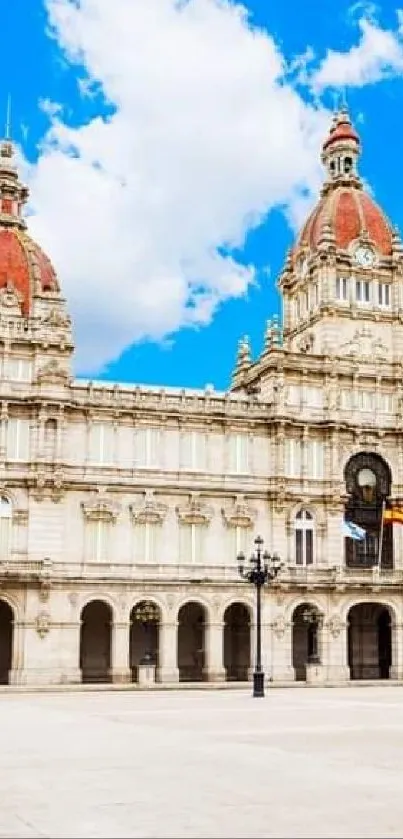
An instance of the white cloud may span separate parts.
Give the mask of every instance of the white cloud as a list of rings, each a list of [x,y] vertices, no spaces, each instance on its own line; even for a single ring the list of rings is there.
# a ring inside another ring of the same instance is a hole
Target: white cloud
[[[31,210],[30,229],[54,259],[74,318],[80,372],[95,372],[122,352],[125,347],[143,338],[162,340],[183,325],[208,323],[220,302],[245,294],[254,277],[253,267],[247,268],[222,252],[222,248],[242,244],[247,230],[275,205],[282,205],[293,220],[319,183],[318,150],[329,121],[326,111],[309,107],[283,77],[286,70],[281,53],[268,33],[252,30],[242,9],[222,0],[193,0],[183,3],[166,0],[46,0],[53,33],[70,61],[77,61],[77,79],[88,78],[83,91],[99,86],[116,111],[109,119],[96,118],[78,127],[69,127],[58,112],[49,108],[51,127],[37,162],[30,170]]]
[[[402,72],[403,68],[403,43],[398,32],[383,29],[373,21],[366,17],[357,22],[361,33],[359,43],[345,52],[329,50],[319,68],[311,78],[311,84],[316,91],[320,91],[324,88],[350,86],[360,87]]]

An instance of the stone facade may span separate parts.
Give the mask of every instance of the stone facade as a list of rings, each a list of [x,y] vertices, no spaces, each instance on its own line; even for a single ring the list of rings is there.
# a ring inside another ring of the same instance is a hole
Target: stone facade
[[[44,282],[45,270],[28,244],[23,285],[2,252],[12,236],[25,236],[20,209],[26,197],[10,161],[9,144],[3,145],[0,167],[1,229],[8,237],[0,240],[2,290],[0,294],[0,680],[29,685],[103,681],[247,680],[251,672],[254,644],[254,591],[237,574],[236,554],[251,551],[256,533],[262,534],[268,551],[278,551],[285,566],[275,582],[263,592],[263,657],[266,676],[274,681],[344,682],[350,678],[403,678],[402,532],[397,525],[385,528],[379,548],[383,504],[403,503],[403,259],[400,241],[375,204],[370,231],[363,229],[362,188],[356,169],[359,142],[345,113],[336,119],[323,155],[328,172],[321,203],[343,191],[354,196],[358,221],[339,213],[343,230],[353,229],[351,241],[340,244],[337,216],[326,209],[315,241],[307,228],[288,256],[279,283],[284,303],[284,329],[274,320],[268,324],[261,356],[252,362],[247,338],[241,340],[231,390],[224,392],[117,385],[73,379],[71,322],[57,282]],[[343,536],[342,524],[345,517],[367,528],[366,540],[354,544]]]

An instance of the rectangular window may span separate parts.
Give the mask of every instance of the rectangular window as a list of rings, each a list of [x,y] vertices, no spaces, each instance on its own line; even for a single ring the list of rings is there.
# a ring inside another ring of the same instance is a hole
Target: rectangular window
[[[24,382],[29,382],[32,377],[32,363],[30,359],[14,357],[9,357],[5,362],[5,376],[8,380]]]
[[[324,476],[324,442],[321,440],[309,440],[307,443],[307,472],[308,476],[317,479],[322,479]]]
[[[154,468],[160,466],[159,458],[160,454],[160,440],[161,438],[160,429],[156,427],[149,427],[145,428],[139,428],[137,431],[137,458],[136,456],[137,465],[141,468],[145,467]]]
[[[203,553],[205,528],[201,524],[180,524],[180,556],[182,564],[203,564],[204,558]]]
[[[135,525],[135,554],[136,560],[140,563],[153,564],[158,560],[159,536],[161,529],[161,524],[147,521]]]
[[[230,435],[229,442],[230,451],[229,464],[229,471],[235,473],[245,473],[249,471],[249,438],[247,434],[243,433],[239,433]]]
[[[11,516],[1,517],[0,519],[0,560],[6,560],[9,556],[10,546],[11,524]]]
[[[353,400],[352,395],[353,397],[352,391],[350,390],[342,390],[341,393],[341,407],[344,409],[350,409],[352,408]]]
[[[247,556],[251,553],[253,546],[253,537],[248,527],[242,527],[236,526],[229,528],[230,538],[229,555],[236,557],[240,552]]]
[[[390,285],[386,283],[378,283],[378,302],[380,306],[386,307],[390,307]]]
[[[363,303],[370,303],[370,282],[367,280],[356,280],[356,301]]]
[[[360,391],[358,395],[358,404],[360,409],[364,411],[373,411],[375,402],[374,397],[374,393],[371,391]]]
[[[346,277],[336,277],[336,299],[343,301],[348,301],[348,281]]]
[[[323,390],[318,387],[308,386],[305,391],[305,401],[307,406],[319,408],[323,407]]]
[[[107,561],[109,549],[109,533],[110,523],[103,520],[92,520],[86,522],[86,557],[89,562],[102,562]]]
[[[313,530],[311,529],[305,531],[305,559],[306,565],[313,564]]]
[[[206,467],[206,440],[204,432],[194,431],[187,431],[182,434],[181,441],[181,465],[184,469],[205,471]]]
[[[301,392],[298,385],[291,384],[288,388],[287,403],[291,405],[298,406],[300,405],[301,396]]]
[[[393,413],[393,398],[392,394],[379,394],[379,409],[381,413]]]
[[[285,464],[286,476],[293,477],[301,477],[302,451],[301,441],[296,439],[287,439],[285,447]]]
[[[91,463],[105,464],[112,463],[114,458],[114,429],[113,425],[101,423],[95,423],[89,427],[89,437],[88,458]]]
[[[303,565],[303,530],[296,530],[295,534],[296,544],[296,565]]]
[[[29,442],[30,428],[28,420],[17,418],[9,418],[7,425],[7,458],[11,460],[21,460],[25,461],[29,459]]]

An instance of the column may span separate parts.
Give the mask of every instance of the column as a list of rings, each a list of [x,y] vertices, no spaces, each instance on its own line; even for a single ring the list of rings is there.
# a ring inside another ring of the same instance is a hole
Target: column
[[[328,618],[321,630],[321,634],[319,651],[325,672],[326,681],[334,683],[345,682],[350,679],[350,671],[348,666],[347,653],[347,624],[337,613]]]
[[[207,682],[221,682],[225,681],[225,669],[223,663],[224,624],[221,620],[220,622],[208,623],[205,628],[205,664],[204,671]]]
[[[178,624],[176,621],[169,623],[161,623],[159,627],[159,658],[158,681],[165,683],[179,682],[179,672],[177,664],[177,646]]]
[[[24,641],[25,625],[23,622],[15,620],[13,623],[13,638],[12,661],[12,668],[9,674],[9,681],[11,685],[24,684]]]
[[[267,629],[269,637],[268,648],[270,652],[269,657],[269,663],[267,675],[269,681],[278,682],[289,682],[295,680],[295,675],[294,668],[292,664],[292,623],[287,620],[281,613],[268,625]]]
[[[392,664],[390,670],[390,678],[396,680],[403,681],[403,624],[395,623],[397,624],[392,624]]]
[[[131,672],[129,660],[129,649],[130,627],[129,622],[115,622],[112,628],[112,681],[115,683],[123,683],[131,681]]]

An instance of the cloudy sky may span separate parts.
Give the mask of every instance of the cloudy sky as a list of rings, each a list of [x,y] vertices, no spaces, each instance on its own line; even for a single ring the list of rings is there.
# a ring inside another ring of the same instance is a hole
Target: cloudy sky
[[[0,104],[12,93],[12,134],[25,159],[25,176],[31,189],[29,229],[54,260],[74,320],[77,374],[142,383],[227,388],[240,336],[250,334],[254,356],[260,352],[266,319],[282,309],[274,284],[288,248],[319,190],[322,176],[318,153],[336,103],[345,95],[364,144],[361,172],[392,219],[403,230],[403,207],[400,191],[403,75],[403,11],[389,0],[378,3],[306,0],[289,0],[285,3],[252,0],[148,0],[14,0],[3,8]]]

